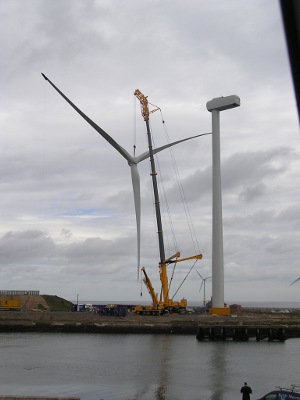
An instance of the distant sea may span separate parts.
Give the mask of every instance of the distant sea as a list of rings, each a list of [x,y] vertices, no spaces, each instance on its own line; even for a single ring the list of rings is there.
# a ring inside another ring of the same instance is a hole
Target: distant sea
[[[244,307],[265,308],[287,308],[285,309],[294,308],[300,308],[300,301],[298,302],[232,302],[229,304],[239,304],[243,306]]]

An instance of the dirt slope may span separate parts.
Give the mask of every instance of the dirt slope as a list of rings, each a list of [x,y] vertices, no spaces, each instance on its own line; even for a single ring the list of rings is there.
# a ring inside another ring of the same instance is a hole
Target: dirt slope
[[[67,311],[71,310],[71,304],[65,300],[57,296],[49,295],[0,295],[0,302],[2,305],[2,300],[18,300],[21,310],[26,311],[54,311],[58,310]]]

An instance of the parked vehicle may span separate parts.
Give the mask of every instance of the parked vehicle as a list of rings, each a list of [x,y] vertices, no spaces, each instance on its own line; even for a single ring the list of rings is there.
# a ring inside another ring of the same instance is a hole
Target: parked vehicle
[[[257,400],[300,400],[300,386],[298,385],[291,385],[291,388],[277,387],[276,390],[275,390],[268,393],[259,399]]]

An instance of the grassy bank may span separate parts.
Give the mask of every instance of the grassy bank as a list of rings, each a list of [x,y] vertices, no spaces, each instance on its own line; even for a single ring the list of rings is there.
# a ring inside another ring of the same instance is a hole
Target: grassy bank
[[[42,295],[42,296],[48,305],[50,311],[72,311],[72,304],[71,302],[59,297],[55,295]]]

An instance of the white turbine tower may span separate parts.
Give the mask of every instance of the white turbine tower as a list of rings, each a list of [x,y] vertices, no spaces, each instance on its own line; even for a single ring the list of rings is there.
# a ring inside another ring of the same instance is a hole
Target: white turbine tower
[[[203,285],[204,287],[204,295],[203,306],[205,306],[206,305],[205,292],[206,294],[205,290],[206,280],[211,278],[211,276],[204,278],[203,278],[201,274],[196,270],[196,271],[200,277],[202,281],[201,284],[199,291],[200,293]]]
[[[226,110],[240,106],[240,98],[235,95],[230,96],[215,98],[206,103],[207,110],[212,113],[212,176],[213,180],[212,195],[212,258],[212,305],[210,312],[217,315],[230,315],[230,311],[229,307],[224,307],[224,265],[223,242],[222,198],[221,171],[220,148],[220,112]]]
[[[133,189],[134,197],[134,201],[136,217],[137,233],[137,252],[138,274],[140,269],[140,238],[141,216],[141,209],[140,186],[140,179],[137,164],[145,159],[149,158],[149,151],[147,151],[142,154],[138,156],[132,156],[109,135],[85,114],[72,102],[42,73],[42,75],[46,81],[48,81],[52,86],[87,122],[108,142],[124,157],[130,166]],[[163,150],[172,146],[188,140],[202,136],[212,134],[210,133],[204,133],[170,143],[155,149],[153,149],[153,155]]]

